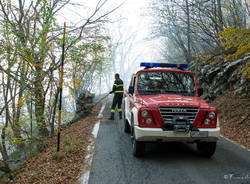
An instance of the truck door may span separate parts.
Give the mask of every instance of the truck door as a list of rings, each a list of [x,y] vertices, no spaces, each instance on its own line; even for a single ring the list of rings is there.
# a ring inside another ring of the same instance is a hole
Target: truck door
[[[134,89],[132,93],[133,94],[129,93],[129,97],[127,98],[125,98],[125,105],[126,111],[125,109],[127,119],[130,123],[131,117],[131,112],[133,111],[131,111],[134,105],[134,99],[135,87],[136,79],[136,75],[133,75],[130,82],[130,88],[132,87]]]

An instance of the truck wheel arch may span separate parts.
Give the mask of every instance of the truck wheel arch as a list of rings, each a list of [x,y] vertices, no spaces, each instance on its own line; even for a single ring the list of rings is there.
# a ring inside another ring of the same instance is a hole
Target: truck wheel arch
[[[136,125],[138,125],[138,112],[137,108],[134,107],[131,112],[131,126],[133,121],[133,126]]]

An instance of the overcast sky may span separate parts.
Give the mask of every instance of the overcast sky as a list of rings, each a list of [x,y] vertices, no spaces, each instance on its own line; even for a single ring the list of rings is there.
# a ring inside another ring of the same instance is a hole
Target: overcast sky
[[[159,45],[157,40],[149,40],[151,29],[152,20],[147,16],[148,12],[148,0],[108,0],[106,4],[100,13],[104,12],[120,5],[120,4],[124,3],[122,6],[109,16],[110,20],[114,23],[107,24],[112,35],[115,36],[115,32],[117,32],[118,24],[122,26],[121,30],[126,31],[137,32],[135,44],[132,49],[135,53],[142,52],[142,57],[138,59],[142,61],[156,61],[160,59],[159,54],[157,49]],[[96,5],[99,0],[74,0],[71,2],[76,3],[82,5],[77,8],[74,6],[67,6],[66,10],[60,15],[60,23],[63,24],[64,20],[69,27],[72,24],[80,23],[81,22],[92,13]],[[122,18],[122,24],[114,22]]]
[[[150,13],[148,12],[149,8],[148,1],[150,0],[108,0],[99,15],[108,10],[110,10],[118,6],[123,3],[123,5],[109,16],[110,23],[106,24],[108,29],[109,33],[114,41],[119,38],[119,32],[124,35],[124,39],[127,39],[128,35],[134,33],[135,35],[133,39],[133,45],[128,54],[127,60],[132,60],[137,57],[135,63],[131,66],[126,65],[125,67],[129,67],[129,72],[125,78],[123,75],[123,78],[129,80],[132,73],[133,73],[140,68],[139,65],[140,62],[155,62],[160,60],[159,53],[159,40],[153,40],[149,39],[151,31],[152,19],[149,15]],[[67,6],[63,12],[59,16],[59,21],[62,26],[65,21],[68,26],[75,24],[84,22],[85,18],[90,16],[95,8],[96,4],[99,0],[74,0],[71,2],[76,3],[81,5],[77,8],[74,6]],[[110,87],[104,86],[103,87],[104,92],[108,91]],[[119,58],[118,55],[116,62]],[[119,73],[119,70],[115,71]]]

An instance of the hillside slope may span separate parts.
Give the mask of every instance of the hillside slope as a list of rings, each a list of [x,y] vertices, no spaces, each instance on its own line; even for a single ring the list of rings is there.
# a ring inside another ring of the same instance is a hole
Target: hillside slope
[[[89,114],[89,116],[78,121],[65,128],[61,133],[61,148],[60,152],[56,152],[57,140],[57,136],[48,139],[43,143],[44,151],[40,153],[34,153],[33,157],[27,160],[23,163],[15,170],[14,175],[14,180],[8,182],[5,178],[0,179],[0,183],[23,184],[43,183],[50,184],[69,184],[77,183],[82,173],[81,173],[87,151],[87,147],[93,139],[92,136],[92,131],[95,124],[99,119],[97,117],[101,104],[99,104],[94,107],[92,114]]]
[[[219,96],[210,104],[216,107],[219,113],[221,132],[221,134],[225,137],[234,141],[239,144],[245,146],[249,151],[250,147],[250,99],[248,98],[239,98],[241,97],[235,95],[231,92],[229,92],[224,95]]]

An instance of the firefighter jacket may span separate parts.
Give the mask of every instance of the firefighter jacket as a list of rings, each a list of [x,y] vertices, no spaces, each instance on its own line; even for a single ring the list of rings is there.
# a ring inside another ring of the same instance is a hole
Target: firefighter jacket
[[[109,93],[122,94],[123,94],[124,91],[123,86],[123,81],[120,79],[116,79],[113,86],[112,91]]]

